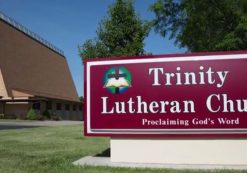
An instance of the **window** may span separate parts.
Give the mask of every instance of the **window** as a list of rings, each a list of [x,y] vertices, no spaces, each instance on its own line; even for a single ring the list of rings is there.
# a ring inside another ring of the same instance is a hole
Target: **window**
[[[56,103],[56,110],[61,110],[62,104],[60,103]]]
[[[40,102],[34,102],[32,106],[32,108],[36,110],[40,110]]]
[[[73,111],[76,111],[76,105],[73,105]]]
[[[70,105],[68,104],[65,105],[65,110],[68,111],[70,110]]]
[[[79,108],[79,110],[82,111],[82,105],[80,103]]]
[[[48,101],[46,105],[46,109],[48,110],[52,110],[52,102],[50,101]]]

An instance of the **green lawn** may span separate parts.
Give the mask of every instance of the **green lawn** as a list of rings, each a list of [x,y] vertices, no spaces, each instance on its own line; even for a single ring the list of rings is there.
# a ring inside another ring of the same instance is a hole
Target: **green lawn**
[[[139,169],[117,168],[85,166],[72,166],[72,162],[84,156],[92,155],[96,155],[104,151],[109,148],[109,138],[103,138],[83,137],[81,132],[83,128],[79,125],[75,126],[45,127],[28,129],[14,130],[0,130],[0,173],[66,173],[103,173],[114,172],[121,173],[125,172],[136,173],[184,173],[191,172],[195,173],[208,172],[210,171],[185,170],[181,171],[169,169]],[[211,172],[223,173],[238,172],[236,171],[223,171],[217,170]],[[247,171],[238,171],[241,172],[247,172]]]

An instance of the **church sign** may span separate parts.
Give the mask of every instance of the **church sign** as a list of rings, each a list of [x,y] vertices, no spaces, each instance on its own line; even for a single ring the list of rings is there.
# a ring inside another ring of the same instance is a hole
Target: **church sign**
[[[85,135],[125,137],[234,137],[247,137],[247,78],[246,74],[247,66],[247,52],[224,52],[226,53],[188,54],[165,55],[123,58],[103,59],[86,60],[84,77],[85,83]]]

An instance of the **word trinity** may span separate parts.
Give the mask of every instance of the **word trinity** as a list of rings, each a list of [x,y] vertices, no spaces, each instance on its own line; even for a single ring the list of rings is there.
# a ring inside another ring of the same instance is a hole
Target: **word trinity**
[[[211,85],[216,84],[217,87],[220,88],[223,86],[229,71],[213,71],[211,67],[210,67],[205,71],[204,67],[200,66],[198,72],[180,72],[182,71],[181,67],[177,67],[175,73],[171,72],[166,72],[164,68],[149,68],[149,75],[153,75],[153,81],[152,86],[158,86],[163,85],[163,84],[168,86],[173,85],[195,85],[199,84],[202,85],[209,84]]]

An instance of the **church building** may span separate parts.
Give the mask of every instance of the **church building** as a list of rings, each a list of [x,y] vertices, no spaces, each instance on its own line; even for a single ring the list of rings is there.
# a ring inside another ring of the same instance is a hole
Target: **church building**
[[[0,12],[0,116],[15,116],[23,120],[26,116],[28,111],[32,108],[41,115],[47,112],[52,115],[57,115],[66,120],[82,120],[82,104],[79,99],[66,59],[63,52],[47,41],[7,16]]]

